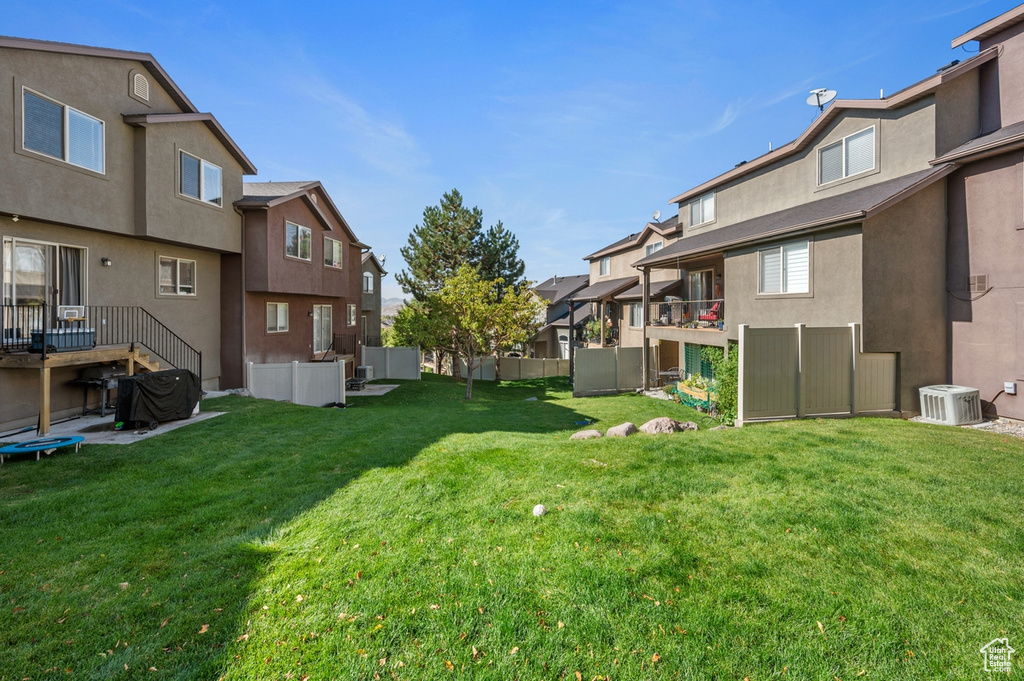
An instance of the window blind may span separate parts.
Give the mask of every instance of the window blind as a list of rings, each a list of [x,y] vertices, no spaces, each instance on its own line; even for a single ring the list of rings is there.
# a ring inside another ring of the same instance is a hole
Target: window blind
[[[221,206],[222,194],[221,169],[214,165],[203,161],[202,166],[202,180],[203,200]]]
[[[181,155],[181,194],[198,199],[200,198],[200,161],[196,158],[183,153]]]
[[[781,292],[781,266],[782,266],[780,249],[776,249],[765,250],[760,252],[761,261],[760,264],[760,293],[777,293]]]
[[[839,179],[843,178],[843,143],[840,142],[824,148],[819,151],[819,184],[824,184]]]
[[[51,156],[60,159],[64,159],[63,107],[50,101],[26,91],[24,91],[24,148]]]
[[[785,255],[785,280],[783,288],[784,293],[807,293],[809,289],[809,273],[808,242],[786,245],[783,250]]]
[[[869,128],[846,138],[846,176],[851,176],[872,169],[874,165],[874,128]]]
[[[99,120],[75,110],[68,108],[68,162],[98,172],[103,172],[104,167],[103,132],[103,123]]]

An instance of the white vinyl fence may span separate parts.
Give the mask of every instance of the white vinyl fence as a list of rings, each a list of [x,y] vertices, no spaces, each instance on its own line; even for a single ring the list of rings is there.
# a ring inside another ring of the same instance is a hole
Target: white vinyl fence
[[[525,380],[557,376],[569,376],[569,361],[557,359],[539,359],[502,357],[500,361],[500,374],[501,380]],[[474,380],[481,380],[492,381],[496,380],[495,357],[488,357],[473,373]],[[468,371],[465,361],[459,360],[463,378],[467,375]]]
[[[740,325],[738,419],[740,423],[757,420],[893,411],[896,407],[897,357],[895,353],[862,353],[860,345],[860,324],[843,327],[808,328],[800,324],[789,328],[752,328]]]
[[[575,372],[573,393],[575,397],[599,395],[640,389],[643,385],[642,363],[643,347],[612,348],[575,348]],[[657,348],[652,346],[650,358],[651,366],[657,366]]]
[[[282,401],[311,406],[321,406],[331,403],[345,401],[345,362],[325,362],[301,363],[296,361],[289,363],[265,364],[255,364],[251,362],[247,364],[248,388],[254,397]]]
[[[421,356],[420,347],[371,347],[363,346],[363,365],[373,366],[373,379],[393,379],[420,380]]]

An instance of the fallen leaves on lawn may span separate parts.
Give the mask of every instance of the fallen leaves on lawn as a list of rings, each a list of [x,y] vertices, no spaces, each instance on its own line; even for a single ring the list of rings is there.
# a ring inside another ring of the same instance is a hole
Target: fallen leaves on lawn
[[[449,671],[454,670],[454,664],[449,660],[445,660],[444,663],[445,666]]]
[[[203,624],[199,630],[198,634],[206,634],[209,629],[209,624]]]
[[[518,647],[513,647],[510,652],[510,655],[515,655],[518,653],[519,649]]]
[[[818,621],[817,620],[817,625],[822,634],[824,634],[824,628],[822,622]]]

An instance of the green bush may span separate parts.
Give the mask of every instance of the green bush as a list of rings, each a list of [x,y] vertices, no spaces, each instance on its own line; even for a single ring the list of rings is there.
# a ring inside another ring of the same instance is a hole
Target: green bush
[[[702,359],[711,363],[715,377],[712,389],[717,395],[717,407],[719,415],[725,422],[730,424],[735,421],[738,411],[738,344],[730,343],[729,352],[727,358],[722,348],[708,346],[702,349]]]

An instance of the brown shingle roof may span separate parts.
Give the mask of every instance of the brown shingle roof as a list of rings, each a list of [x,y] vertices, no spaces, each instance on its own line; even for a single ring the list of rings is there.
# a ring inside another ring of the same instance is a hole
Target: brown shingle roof
[[[589,274],[560,277],[553,277],[535,286],[534,289],[537,294],[552,304],[558,303],[565,298],[585,287],[589,284]]]
[[[963,160],[969,157],[978,158],[1008,151],[1018,146],[1024,146],[1024,122],[1018,122],[973,139],[931,162],[935,165],[947,162]]]
[[[634,285],[638,282],[638,277],[629,277],[616,279],[600,282],[587,287],[572,296],[571,299],[577,301],[588,301],[599,300],[624,290]]]

